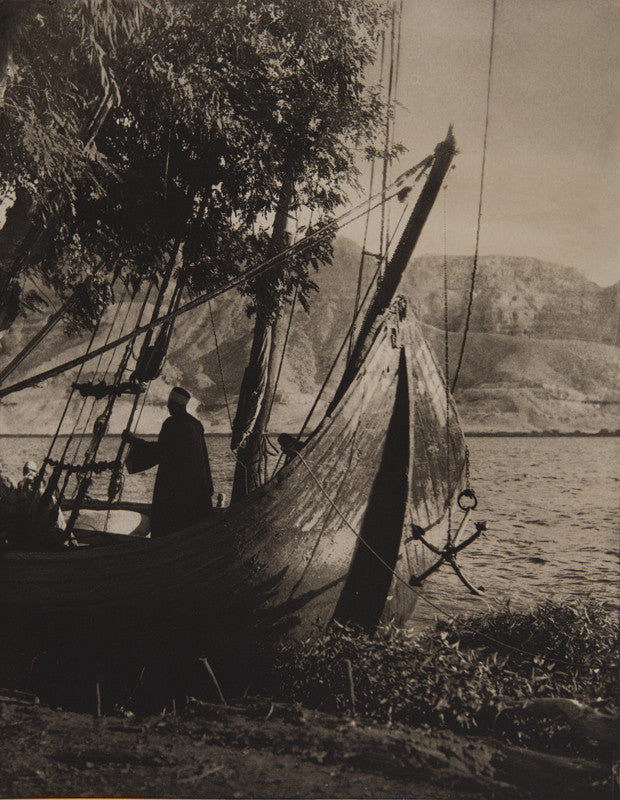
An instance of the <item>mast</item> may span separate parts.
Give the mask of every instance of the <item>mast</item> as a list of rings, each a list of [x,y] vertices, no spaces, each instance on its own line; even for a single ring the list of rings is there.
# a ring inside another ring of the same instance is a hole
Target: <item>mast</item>
[[[438,193],[442,183],[456,153],[456,143],[451,126],[445,139],[435,147],[432,166],[425,184],[419,196],[398,244],[372,299],[360,328],[358,336],[341,380],[326,414],[331,413],[342,397],[361,366],[375,337],[378,322],[393,300],[401,280]]]
[[[386,226],[386,189],[388,182],[389,153],[390,149],[392,122],[390,113],[392,108],[395,59],[395,43],[396,9],[394,3],[391,8],[391,26],[389,56],[389,73],[387,91],[387,111],[385,123],[383,158],[382,163],[382,199],[380,225],[379,252],[380,259],[379,266],[379,282],[383,276],[383,259],[387,259],[389,234]],[[389,228],[389,220],[387,224]]]

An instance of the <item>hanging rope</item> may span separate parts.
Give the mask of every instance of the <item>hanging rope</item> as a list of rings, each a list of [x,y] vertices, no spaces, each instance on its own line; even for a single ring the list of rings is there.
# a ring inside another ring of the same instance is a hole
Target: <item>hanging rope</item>
[[[291,302],[291,307],[288,322],[277,371],[270,400],[269,411],[268,409],[267,420],[270,419],[272,410],[281,373],[292,324],[293,317],[298,291],[298,284],[296,284],[293,296]]]
[[[471,277],[469,297],[463,336],[460,351],[451,389],[454,394],[457,383],[465,350],[471,315],[478,259],[483,197],[487,144],[491,87],[494,47],[496,11],[496,4],[497,0],[493,0],[490,47],[488,67],[486,106],[481,174],[478,209],[475,249]]]
[[[380,274],[381,268],[381,262],[379,262],[375,271],[368,285],[359,307],[356,315],[353,319],[328,372],[321,386],[313,404],[305,419],[297,438],[300,439],[311,418],[338,362],[346,344],[351,336],[372,288]],[[392,235],[390,243],[395,237],[405,214],[410,204],[405,203],[404,207],[396,227]]]
[[[450,484],[450,446],[451,442],[450,431],[450,402],[449,379],[449,339],[448,298],[448,274],[447,251],[447,187],[444,183],[443,192],[443,233],[444,255],[443,272],[444,316],[444,374],[446,423],[445,448],[445,478],[447,482],[447,497],[450,498],[452,492]],[[452,507],[448,504],[447,537],[447,544],[451,544],[452,518]]]
[[[366,255],[367,242],[369,225],[371,199],[373,187],[376,159],[373,159],[371,166],[369,189],[369,196],[364,228],[362,247],[358,272],[355,301],[354,302],[353,319],[357,319],[363,280],[364,263]],[[352,326],[349,338],[349,344],[347,356],[347,361],[349,361],[352,352],[354,336],[355,326]]]

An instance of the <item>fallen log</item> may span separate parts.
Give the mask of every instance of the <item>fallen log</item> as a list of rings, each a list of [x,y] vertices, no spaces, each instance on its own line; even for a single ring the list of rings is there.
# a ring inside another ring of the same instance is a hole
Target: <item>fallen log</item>
[[[561,716],[570,727],[572,732],[576,735],[603,743],[614,743],[620,741],[620,717],[599,712],[582,703],[570,698],[543,697],[531,698],[524,700],[516,700],[512,698],[502,697],[502,702],[513,710],[517,709],[525,715],[540,717]]]

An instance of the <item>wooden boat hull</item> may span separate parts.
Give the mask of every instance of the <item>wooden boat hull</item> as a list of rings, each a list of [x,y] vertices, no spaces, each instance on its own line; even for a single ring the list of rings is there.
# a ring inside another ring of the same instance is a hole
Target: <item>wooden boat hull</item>
[[[398,303],[385,316],[362,368],[330,417],[326,417],[304,447],[267,484],[240,503],[193,527],[153,541],[128,537],[124,546],[77,548],[57,553],[3,553],[0,557],[0,629],[6,641],[43,648],[70,644],[108,654],[116,648],[131,649],[137,658],[150,649],[190,642],[197,653],[220,660],[293,633],[301,637],[337,618],[373,629],[381,619],[405,620],[415,604],[415,595],[406,589],[412,559],[425,555],[423,546],[410,540],[411,523],[428,529],[441,520],[460,485],[465,449],[452,402],[446,399],[443,381],[416,323]],[[453,476],[447,483],[437,477],[446,465]],[[444,439],[445,453],[436,443]]]

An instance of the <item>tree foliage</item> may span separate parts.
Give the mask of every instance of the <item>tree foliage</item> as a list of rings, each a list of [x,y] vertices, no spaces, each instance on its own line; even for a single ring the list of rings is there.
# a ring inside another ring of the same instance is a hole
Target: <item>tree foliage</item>
[[[172,5],[153,4],[149,17],[138,29],[140,0],[78,0],[46,7],[43,24],[26,20],[33,47],[11,84],[0,112],[0,172],[5,181],[47,200],[53,195],[57,200],[46,207],[49,244],[29,261],[61,295],[69,295],[76,284],[95,274],[97,287],[121,272],[135,287],[151,275],[174,242],[183,242],[184,276],[191,293],[219,285],[271,253],[270,227],[285,181],[293,182],[293,212],[301,206],[313,213],[315,225],[330,219],[356,178],[356,160],[377,134],[384,111],[378,88],[366,86],[365,71],[374,58],[377,39],[386,16],[379,0],[319,0],[311,4],[294,0],[180,0]],[[296,283],[304,306],[314,288],[312,272],[331,255],[329,239],[315,245],[279,269],[244,287],[252,312],[258,304],[274,313]],[[97,120],[103,91],[109,90],[121,86],[114,105]],[[93,53],[98,53],[109,77],[92,69]],[[95,302],[90,317],[98,315],[102,303]]]
[[[77,195],[86,186],[88,191],[103,193],[112,173],[95,146],[96,133],[110,107],[119,100],[115,55],[118,45],[138,29],[149,6],[145,0],[0,0],[0,199],[15,199],[14,207],[0,232],[0,331],[10,325],[16,311],[30,306],[23,284],[25,272],[38,266],[62,219],[73,212]]]
[[[4,186],[26,186],[40,198],[49,196],[50,189],[56,199],[70,197],[92,163],[97,161],[97,154],[90,141],[91,127],[103,98],[120,99],[116,73],[115,54],[121,41],[136,32],[148,4],[144,0],[0,0],[0,143],[0,175]]]
[[[323,0],[312,7],[289,0],[274,3],[185,0],[163,10],[128,44],[118,49],[118,60],[125,68],[121,102],[109,113],[96,139],[100,161],[117,176],[101,193],[84,183],[46,261],[45,273],[58,287],[66,252],[80,249],[93,266],[122,262],[124,272],[137,287],[172,241],[183,241],[184,271],[191,292],[213,288],[269,255],[271,223],[285,180],[293,181],[294,206],[313,210],[316,223],[329,219],[356,178],[356,160],[364,146],[372,140],[382,120],[383,108],[378,89],[365,86],[363,73],[374,57],[374,45],[383,20],[381,5],[365,0]],[[299,283],[301,302],[307,306],[309,293],[315,288],[311,273],[331,254],[329,241],[316,244],[282,268],[245,287],[253,311],[260,291],[260,304],[273,307]]]

